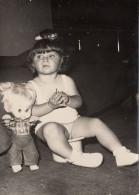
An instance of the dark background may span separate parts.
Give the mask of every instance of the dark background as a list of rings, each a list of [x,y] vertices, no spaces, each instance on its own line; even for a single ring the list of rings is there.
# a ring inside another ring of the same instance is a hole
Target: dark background
[[[41,30],[45,28],[52,28],[52,22],[51,5],[51,1],[49,0],[0,0],[0,56],[15,56],[20,54],[24,52],[29,49],[33,45],[34,41],[34,36]]]
[[[45,28],[53,28],[58,29],[67,35],[67,34],[71,34],[77,38],[87,38],[87,43],[85,39],[85,46],[82,42],[82,46],[85,50],[91,44],[92,49],[96,49],[95,45],[97,45],[99,41],[100,47],[104,51],[110,52],[111,50],[116,51],[117,46],[117,42],[118,36],[120,42],[121,52],[129,50],[132,51],[134,50],[137,43],[137,4],[138,0],[70,0],[4,0],[0,0],[0,46],[0,56],[9,56],[18,55],[23,52],[27,50],[32,46],[34,39],[35,34],[36,34]],[[94,39],[92,42],[89,40]]]

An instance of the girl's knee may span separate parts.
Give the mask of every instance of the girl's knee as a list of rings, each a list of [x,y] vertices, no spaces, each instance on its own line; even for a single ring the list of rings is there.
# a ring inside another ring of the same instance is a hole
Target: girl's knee
[[[50,138],[57,138],[60,133],[62,130],[62,126],[60,124],[52,122],[50,122],[46,124],[43,129],[43,134],[44,138],[47,138],[45,139]]]
[[[104,124],[99,118],[92,118],[90,122],[90,127],[92,131],[96,134],[97,134],[102,131]]]
[[[94,126],[98,126],[102,125],[103,122],[98,118],[92,118],[91,120],[91,124],[96,125]]]

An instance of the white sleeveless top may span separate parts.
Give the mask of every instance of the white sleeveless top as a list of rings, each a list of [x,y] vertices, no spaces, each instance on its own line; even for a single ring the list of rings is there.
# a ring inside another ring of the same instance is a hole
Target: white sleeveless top
[[[48,122],[56,122],[64,124],[71,123],[75,121],[78,117],[78,112],[74,109],[70,107],[66,106],[68,107],[60,108],[56,109],[49,113],[45,115],[40,117],[39,120],[42,122],[38,124],[35,129],[35,132],[44,124]],[[36,92],[36,103],[38,104],[42,104],[47,102],[45,97],[43,97],[43,91],[40,90],[38,85],[32,80],[28,82],[31,83]],[[65,75],[60,75],[62,76],[62,80],[64,85],[64,92],[67,93],[68,89],[67,80],[67,76]],[[55,92],[55,89],[54,90]]]

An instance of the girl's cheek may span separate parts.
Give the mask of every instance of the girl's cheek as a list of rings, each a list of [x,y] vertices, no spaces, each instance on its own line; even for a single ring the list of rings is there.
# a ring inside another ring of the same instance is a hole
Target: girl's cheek
[[[33,66],[35,69],[37,66],[38,62],[34,61]]]

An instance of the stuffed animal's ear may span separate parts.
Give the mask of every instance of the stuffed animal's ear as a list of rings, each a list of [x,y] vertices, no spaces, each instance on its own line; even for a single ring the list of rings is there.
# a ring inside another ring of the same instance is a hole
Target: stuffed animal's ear
[[[3,95],[9,90],[12,88],[13,84],[13,82],[7,82],[3,83],[0,83],[0,94]]]
[[[3,100],[4,106],[5,111],[7,112],[11,112],[11,106],[9,102],[5,100]]]
[[[6,101],[4,100],[8,98],[5,97],[9,97],[9,96],[11,92],[11,89],[13,86],[14,85],[13,82],[6,82],[4,83],[0,83],[0,101],[2,102]]]
[[[3,83],[0,83],[0,101],[3,102],[5,111],[10,112],[11,106],[9,102],[9,100],[11,92],[11,88],[13,87],[14,83],[12,82],[7,82]]]

